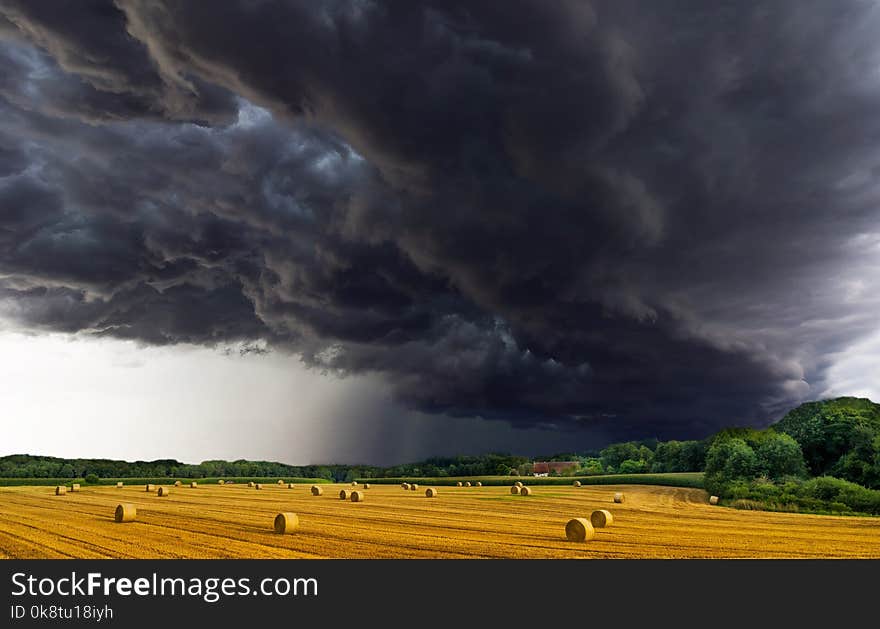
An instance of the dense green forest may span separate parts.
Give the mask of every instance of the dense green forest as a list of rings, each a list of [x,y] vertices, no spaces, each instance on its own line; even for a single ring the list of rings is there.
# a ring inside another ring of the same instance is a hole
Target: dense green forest
[[[127,462],[103,459],[66,459],[26,455],[0,457],[0,478],[85,478],[93,481],[104,478],[146,477],[157,478],[277,477],[317,478],[336,481],[409,477],[447,478],[472,476],[531,475],[534,460],[577,461],[577,465],[551,476],[584,476],[705,471],[705,489],[721,497],[724,503],[740,508],[750,508],[880,514],[880,406],[865,398],[839,398],[800,405],[768,429],[730,428],[703,440],[659,442],[655,439],[612,444],[599,451],[561,454],[533,459],[503,454],[430,458],[421,462],[385,467],[346,465],[318,465],[296,466],[264,461],[205,461],[196,465],[169,460]]]
[[[705,460],[705,488],[734,507],[816,512],[880,514],[880,405],[861,398],[838,398],[804,404],[794,409],[767,430],[734,429],[723,431],[712,438]]]

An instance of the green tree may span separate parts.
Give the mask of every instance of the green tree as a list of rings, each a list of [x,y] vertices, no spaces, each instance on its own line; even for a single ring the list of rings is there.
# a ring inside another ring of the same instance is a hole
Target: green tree
[[[755,452],[742,438],[731,438],[716,441],[708,451],[706,461],[706,477],[714,481],[727,482],[732,480],[753,478],[758,470],[758,459]]]
[[[652,471],[657,472],[668,472],[679,471],[681,459],[682,444],[678,441],[673,440],[671,441],[659,443],[656,449]]]
[[[598,458],[588,458],[584,460],[582,468],[580,469],[580,473],[588,475],[601,475],[604,471],[601,460]]]
[[[627,459],[621,463],[618,469],[619,473],[625,474],[640,473],[648,472],[648,463],[644,460]]]
[[[646,461],[649,465],[653,462],[654,454],[650,448],[637,442],[613,443],[601,451],[600,456],[603,464],[606,468],[611,467],[618,468],[625,460]]]
[[[866,434],[869,442],[880,433],[880,405],[862,398],[838,398],[803,404],[791,411],[773,427],[777,430],[790,435],[800,444],[808,467],[812,475],[817,476],[830,473],[845,455],[865,441]],[[862,468],[853,461],[848,466],[853,470]]]
[[[758,463],[757,468],[758,472],[772,479],[777,479],[787,476],[795,476],[802,477],[806,475],[806,467],[800,446],[790,435],[773,432],[758,445],[755,451]]]

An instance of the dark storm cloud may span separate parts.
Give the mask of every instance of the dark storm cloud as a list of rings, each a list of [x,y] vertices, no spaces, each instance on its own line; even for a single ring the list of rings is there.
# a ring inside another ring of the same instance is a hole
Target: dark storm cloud
[[[67,0],[51,3],[22,1],[3,2],[4,21],[0,33],[11,33],[11,26],[17,27],[17,35],[35,44],[36,50],[20,51],[16,62],[7,56],[2,62],[11,69],[20,70],[22,65],[31,73],[28,92],[14,99],[22,107],[34,106],[58,114],[74,115],[87,120],[127,119],[133,117],[163,117],[226,123],[236,115],[235,95],[219,87],[182,74],[168,75],[152,60],[146,46],[129,35],[125,17],[112,3],[101,0]]]
[[[119,336],[157,343],[265,340],[329,371],[383,373],[401,401],[423,410],[569,427],[599,427],[611,434],[698,434],[732,422],[761,422],[784,406],[822,390],[830,357],[876,329],[877,276],[871,272],[880,154],[878,8],[867,2],[415,2],[138,2],[46,4],[2,1],[0,161],[2,312],[27,326]]]

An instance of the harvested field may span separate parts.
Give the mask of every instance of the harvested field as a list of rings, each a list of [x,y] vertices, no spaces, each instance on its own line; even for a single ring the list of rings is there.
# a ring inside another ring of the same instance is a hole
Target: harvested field
[[[399,486],[377,484],[370,489],[370,500],[356,505],[338,500],[339,491],[351,485],[328,485],[323,497],[289,490],[273,483],[258,492],[239,486],[200,485],[198,491],[177,491],[165,499],[144,492],[143,486],[85,486],[61,500],[54,497],[54,487],[0,487],[0,557],[19,558],[224,558],[505,558],[691,558],[714,557],[769,558],[880,557],[880,519],[743,511],[709,505],[707,493],[698,489],[629,485],[607,486],[544,486],[527,500],[511,495],[509,487],[445,488],[435,500],[425,500],[423,492],[402,492]],[[567,542],[565,524],[575,517],[588,518],[596,509],[607,509],[613,514],[614,526],[597,529],[591,542]],[[293,535],[277,535],[272,527],[276,514],[294,512],[300,524]],[[137,508],[137,520],[123,525],[114,523],[114,510],[121,501]],[[612,504],[614,492],[625,492],[626,503]]]

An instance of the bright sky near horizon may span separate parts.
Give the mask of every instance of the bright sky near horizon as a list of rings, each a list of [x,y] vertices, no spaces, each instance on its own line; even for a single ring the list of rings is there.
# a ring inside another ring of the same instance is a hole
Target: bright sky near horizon
[[[304,367],[295,357],[278,353],[244,355],[196,346],[153,347],[112,339],[77,338],[62,334],[32,335],[0,331],[0,398],[3,402],[1,455],[24,453],[66,457],[142,460],[173,458],[191,463],[211,459],[275,460],[292,464],[345,462],[386,465],[440,455],[474,454],[491,451],[507,451],[533,454],[563,451],[571,442],[571,435],[538,429],[516,429],[502,422],[487,422],[473,418],[451,418],[403,410],[391,401],[388,389],[378,377],[358,376],[339,378]]]

